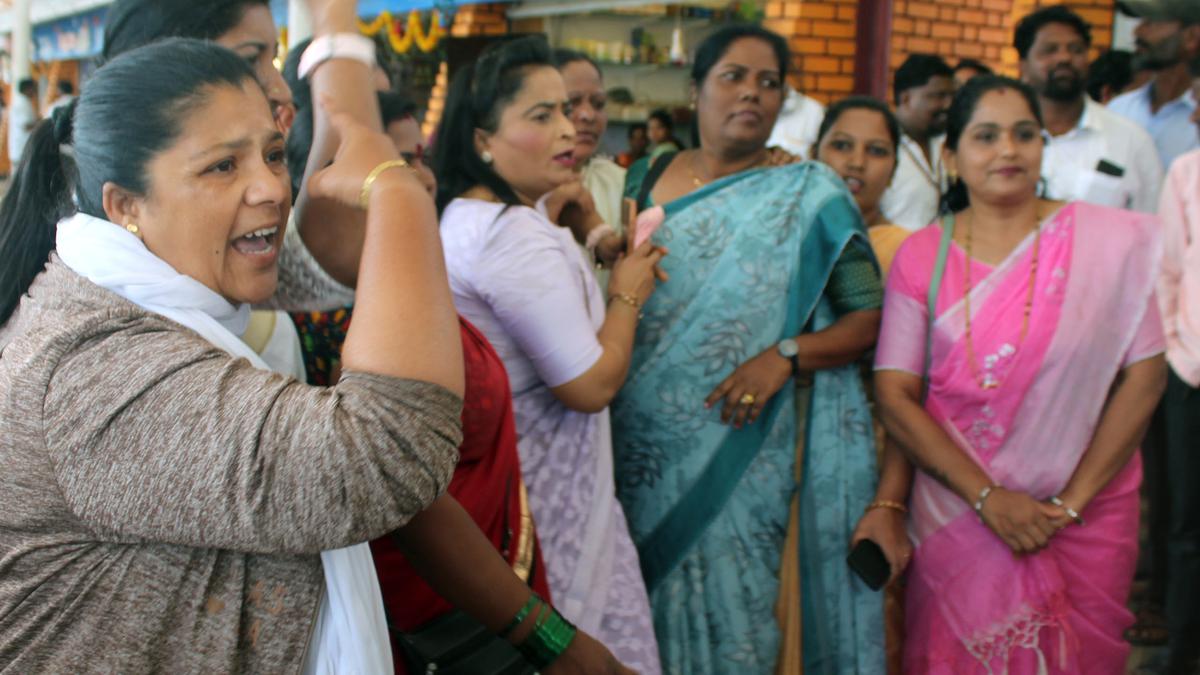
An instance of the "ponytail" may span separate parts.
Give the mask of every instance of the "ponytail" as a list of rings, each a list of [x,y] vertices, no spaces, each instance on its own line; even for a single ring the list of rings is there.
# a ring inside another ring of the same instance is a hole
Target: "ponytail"
[[[447,95],[442,119],[434,142],[431,167],[438,180],[437,206],[440,213],[453,200],[474,186],[482,185],[487,188],[502,202],[511,206],[521,203],[515,192],[490,164],[482,160],[474,145],[476,130],[494,132],[498,129],[502,109],[509,105],[521,90],[530,71],[537,67],[555,68],[552,55],[544,36],[526,36],[488,46],[476,61],[463,67],[452,79]]]
[[[70,142],[71,120],[75,106],[73,101],[55,110],[54,117],[38,123],[26,145],[8,191],[0,205],[0,260],[5,261],[0,267],[0,326],[6,323],[15,311],[21,298],[44,267],[55,244],[56,223],[72,212],[70,181],[66,164],[69,160],[63,154],[59,146]]]
[[[246,61],[232,51],[210,43],[178,38],[161,41],[118,56],[96,71],[77,99],[55,110],[54,116],[35,126],[0,210],[0,326],[7,322],[54,249],[57,222],[77,211],[104,219],[103,187],[110,183],[136,195],[146,195],[149,189],[148,165],[183,133],[183,118],[207,101],[213,89],[223,86],[238,87],[255,82],[254,73]]]

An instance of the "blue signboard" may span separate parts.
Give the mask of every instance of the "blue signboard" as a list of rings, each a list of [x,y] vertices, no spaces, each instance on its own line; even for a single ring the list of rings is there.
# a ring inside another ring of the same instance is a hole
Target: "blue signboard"
[[[99,8],[89,12],[33,26],[33,62],[84,59],[97,55],[102,52],[104,31],[107,8]]]

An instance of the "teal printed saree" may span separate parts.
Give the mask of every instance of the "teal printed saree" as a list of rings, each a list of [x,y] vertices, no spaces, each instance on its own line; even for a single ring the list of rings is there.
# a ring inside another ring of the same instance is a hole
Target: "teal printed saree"
[[[616,486],[639,554],[650,597],[665,674],[775,673],[781,635],[774,611],[790,504],[797,489],[800,496],[800,567],[805,673],[874,674],[885,671],[882,600],[855,577],[844,562],[851,534],[878,480],[870,417],[857,364],[819,372],[801,398],[791,382],[769,401],[758,421],[739,430],[720,424],[718,407],[703,407],[706,395],[737,366],[787,337],[828,327],[838,316],[828,291],[838,263],[850,252],[872,261],[862,219],[841,180],[821,164],[806,163],[731,175],[664,206],[667,218],[653,238],[671,251],[662,264],[670,276],[645,306],[627,382],[613,407]],[[801,483],[795,481],[798,439],[804,443]],[[867,266],[876,292],[879,284],[873,261]]]

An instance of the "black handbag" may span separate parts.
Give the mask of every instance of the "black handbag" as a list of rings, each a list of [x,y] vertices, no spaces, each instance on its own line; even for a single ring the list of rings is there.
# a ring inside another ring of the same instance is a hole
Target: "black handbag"
[[[402,659],[410,675],[533,675],[537,671],[512,644],[488,630],[484,625],[460,610],[453,610],[430,621],[416,630],[408,632],[393,631],[396,657]]]
[[[460,610],[454,609],[429,621],[415,630],[409,631],[396,630],[388,616],[389,632],[392,637],[394,658],[402,660],[409,675],[533,675],[538,671],[509,641],[488,630],[482,623]],[[501,549],[506,551],[512,532],[511,527],[507,529]],[[537,570],[531,567],[526,583],[531,584]]]

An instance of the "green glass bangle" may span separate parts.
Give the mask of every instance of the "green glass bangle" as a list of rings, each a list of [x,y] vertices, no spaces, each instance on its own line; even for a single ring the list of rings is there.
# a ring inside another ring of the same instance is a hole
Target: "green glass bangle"
[[[577,629],[554,608],[546,605],[550,612],[539,617],[533,632],[518,648],[521,654],[532,664],[539,669],[544,669],[554,662],[569,646],[577,634]]]
[[[504,630],[498,635],[503,639],[507,639],[510,634],[519,626],[523,623],[530,613],[539,603],[544,604],[541,598],[535,593],[531,594],[524,606],[520,609]]]

